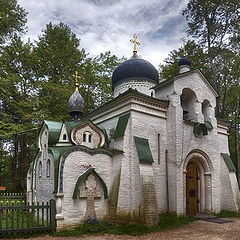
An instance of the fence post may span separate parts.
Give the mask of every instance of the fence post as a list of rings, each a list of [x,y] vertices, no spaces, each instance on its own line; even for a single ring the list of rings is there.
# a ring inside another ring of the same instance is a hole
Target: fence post
[[[54,199],[51,199],[50,202],[50,222],[52,231],[56,231],[56,217],[55,219],[56,213],[56,203]]]

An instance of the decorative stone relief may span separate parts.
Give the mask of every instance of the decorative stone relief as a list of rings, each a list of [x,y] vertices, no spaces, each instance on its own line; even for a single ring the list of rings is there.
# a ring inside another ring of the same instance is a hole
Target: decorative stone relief
[[[82,198],[87,198],[87,203],[85,215],[86,218],[90,216],[92,218],[96,218],[96,214],[94,204],[95,206],[95,198],[97,197],[101,197],[101,190],[97,187],[97,183],[93,174],[91,174],[87,177],[85,189],[82,189],[81,188],[79,197]]]

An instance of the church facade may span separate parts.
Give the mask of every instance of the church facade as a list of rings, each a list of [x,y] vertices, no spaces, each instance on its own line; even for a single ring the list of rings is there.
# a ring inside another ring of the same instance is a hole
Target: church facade
[[[200,70],[190,70],[190,63],[187,58],[181,58],[179,62],[180,74],[174,78],[159,82],[158,72],[152,64],[138,57],[135,48],[132,58],[119,65],[115,70],[112,77],[114,99],[84,117],[84,101],[79,93],[78,86],[69,100],[69,110],[73,121],[67,122],[44,121],[38,137],[39,152],[28,172],[27,181],[28,199],[30,203],[46,201],[56,199],[57,221],[57,228],[76,224],[86,217],[101,219],[106,219],[114,223],[134,223],[152,226],[158,223],[159,214],[168,212],[180,214],[194,215],[198,213],[217,213],[223,210],[239,211],[239,189],[233,164],[229,155],[228,142],[228,124],[216,118],[215,111],[217,93],[205,78]]]

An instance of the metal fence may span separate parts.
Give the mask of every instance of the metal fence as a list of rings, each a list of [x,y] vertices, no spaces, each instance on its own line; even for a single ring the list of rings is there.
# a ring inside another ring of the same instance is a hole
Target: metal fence
[[[8,233],[21,232],[25,232],[52,231],[56,231],[56,219],[55,221],[56,209],[55,200],[51,200],[47,203],[38,203],[33,205],[25,204],[25,202],[16,200],[0,202],[0,236]]]

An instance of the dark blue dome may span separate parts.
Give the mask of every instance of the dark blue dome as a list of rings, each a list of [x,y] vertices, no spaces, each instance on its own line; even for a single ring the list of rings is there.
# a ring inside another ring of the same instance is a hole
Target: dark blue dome
[[[181,57],[178,62],[178,66],[180,67],[181,66],[186,65],[190,66],[191,64],[191,62],[185,57]]]
[[[113,73],[112,78],[112,86],[113,86],[118,82],[125,79],[130,78],[142,78],[149,79],[156,82],[157,83],[159,83],[159,76],[158,72],[154,66],[149,62],[138,57],[135,53],[132,58],[124,62],[118,66],[116,68]]]

